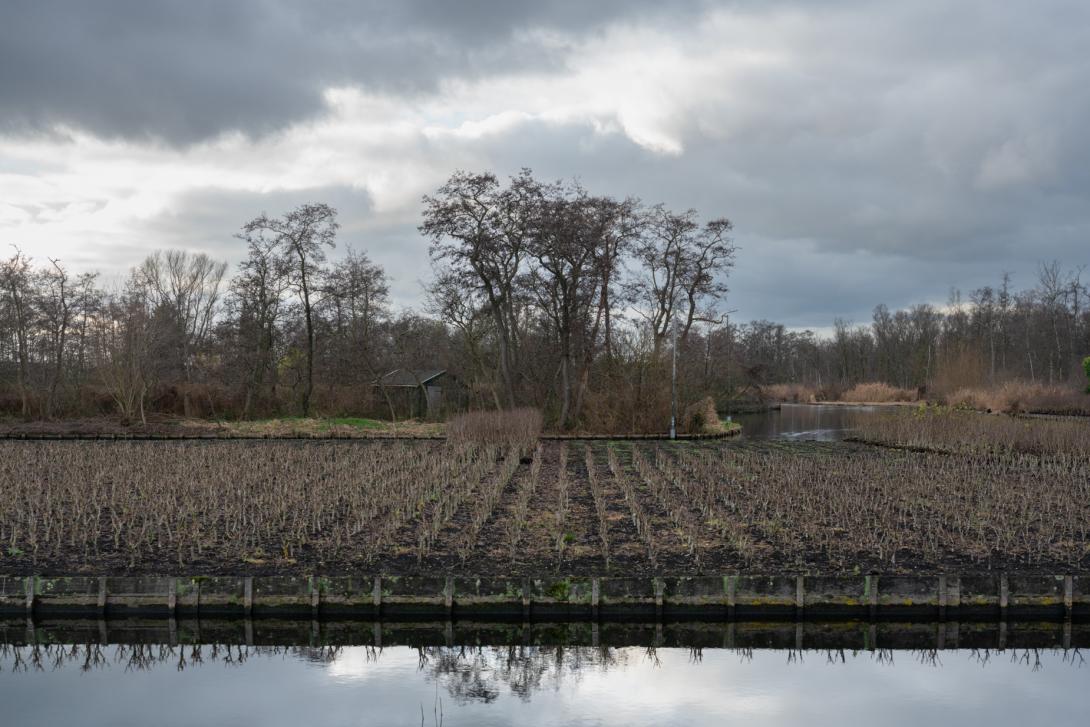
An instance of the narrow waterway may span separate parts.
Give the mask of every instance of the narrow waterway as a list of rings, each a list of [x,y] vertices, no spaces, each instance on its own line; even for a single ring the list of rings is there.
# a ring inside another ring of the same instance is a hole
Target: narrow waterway
[[[858,417],[876,414],[882,407],[809,404],[783,404],[781,408],[760,413],[736,415],[732,418],[743,426],[742,437],[752,439],[784,439],[822,441],[838,441],[849,435],[854,421],[858,421]]]
[[[3,724],[110,726],[255,725],[265,726],[340,725],[739,725],[863,725],[879,720],[884,727],[948,724],[1006,726],[1084,724],[1090,709],[1090,671],[1078,650],[1048,649],[857,650],[823,649],[597,647],[538,644],[525,646],[273,646],[129,644],[99,645],[55,644],[34,646],[0,645],[0,711]]]

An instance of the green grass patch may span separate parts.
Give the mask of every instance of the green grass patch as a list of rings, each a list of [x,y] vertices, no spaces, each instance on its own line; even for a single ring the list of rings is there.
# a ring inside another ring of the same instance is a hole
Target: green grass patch
[[[368,418],[352,417],[340,417],[323,420],[327,426],[345,426],[362,429],[385,429],[388,425],[384,422]]]

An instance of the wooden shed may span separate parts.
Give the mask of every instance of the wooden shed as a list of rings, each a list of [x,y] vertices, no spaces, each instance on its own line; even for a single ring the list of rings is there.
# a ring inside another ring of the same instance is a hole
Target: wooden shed
[[[464,407],[466,396],[465,386],[445,369],[396,369],[379,378],[375,383],[377,401],[385,405],[388,398],[399,418],[417,418],[438,419],[446,413]]]

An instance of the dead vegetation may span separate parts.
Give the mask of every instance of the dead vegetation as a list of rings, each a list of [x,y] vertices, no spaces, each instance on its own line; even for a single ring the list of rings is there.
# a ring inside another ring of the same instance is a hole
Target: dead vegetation
[[[940,407],[921,408],[904,411],[890,411],[859,417],[853,426],[856,437],[864,441],[902,447],[974,454],[1026,454],[1090,459],[1090,423],[1076,419],[1029,418],[989,415]]]
[[[1073,388],[1020,381],[1011,381],[992,387],[973,387],[959,388],[944,398],[950,406],[993,412],[1016,414],[1032,412],[1041,413],[1080,415],[1090,414],[1090,396]]]
[[[354,445],[224,442],[144,442],[122,443],[70,442],[4,442],[0,444],[0,541],[4,556],[0,562],[111,564],[115,568],[204,565],[220,566],[339,562],[366,562],[397,545],[412,545],[408,554],[419,562],[428,556],[456,513],[467,519],[462,534],[466,541],[485,521],[518,464],[517,453],[492,446],[453,446],[429,442],[392,442]],[[465,553],[474,545],[462,543]]]
[[[795,403],[815,403],[817,400],[817,393],[814,388],[801,384],[775,384],[763,388],[764,397],[772,401]]]
[[[356,417],[303,418],[299,417],[234,421],[185,418],[160,415],[148,415],[146,423],[135,422],[127,425],[112,417],[70,419],[50,421],[26,421],[12,417],[0,418],[0,436],[41,435],[146,437],[180,437],[218,436],[228,438],[429,438],[445,436],[445,424],[412,419],[392,422]]]
[[[1090,437],[1062,422],[1025,422],[965,413],[904,424],[892,417],[883,435],[890,443],[927,445],[932,435],[965,444],[955,454],[821,443],[536,443],[529,463],[518,443],[413,441],[296,443],[282,442],[0,442],[0,572],[306,573],[323,572],[445,573],[712,573],[780,570],[909,572],[939,568],[1086,569],[1090,564]],[[973,429],[972,419],[1016,429]]]
[[[701,399],[687,406],[683,413],[681,425],[684,432],[692,434],[714,434],[724,430],[724,426],[719,417],[714,399],[709,396]]]
[[[874,403],[909,402],[917,400],[917,392],[912,390],[894,387],[882,382],[870,382],[858,384],[844,392],[840,397],[841,401],[857,403]]]
[[[1012,453],[965,456],[816,446],[809,449],[782,447],[773,452],[734,447],[726,456],[708,449],[662,449],[657,453],[658,469],[671,484],[676,507],[697,508],[705,524],[716,524],[720,536],[745,564],[775,562],[802,568],[824,562],[834,570],[869,566],[892,570],[929,563],[932,567],[958,564],[978,568],[1086,565],[1090,544],[1090,459],[1063,455],[1042,457]]]
[[[529,454],[534,448],[541,433],[543,421],[541,413],[529,407],[505,411],[479,411],[463,414],[451,419],[446,428],[448,439],[453,443],[471,443],[477,445],[502,446],[512,446],[524,454]]]

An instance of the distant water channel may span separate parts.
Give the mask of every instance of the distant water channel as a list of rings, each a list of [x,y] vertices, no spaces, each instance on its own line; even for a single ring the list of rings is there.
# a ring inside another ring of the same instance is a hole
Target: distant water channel
[[[532,645],[506,646],[243,646],[233,645],[169,646],[164,644],[76,645],[62,643],[35,646],[0,644],[0,711],[3,725],[36,725],[248,725],[298,727],[302,725],[797,725],[987,725],[991,727],[1084,724],[1090,711],[1090,668],[1076,649],[825,649],[604,647]]]
[[[838,441],[849,435],[853,421],[857,421],[858,417],[876,414],[879,408],[871,406],[854,406],[807,404],[783,404],[780,409],[761,413],[734,415],[733,419],[742,425],[742,437],[752,439],[779,439],[821,441]]]

